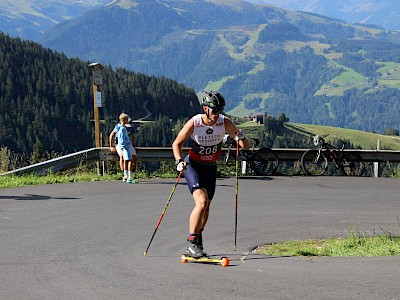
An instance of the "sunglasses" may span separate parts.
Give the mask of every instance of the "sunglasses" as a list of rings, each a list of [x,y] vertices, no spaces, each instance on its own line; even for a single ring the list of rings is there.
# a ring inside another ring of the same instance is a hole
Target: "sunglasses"
[[[224,109],[223,107],[213,108],[209,107],[209,111],[210,109],[213,114],[218,114],[223,113]]]

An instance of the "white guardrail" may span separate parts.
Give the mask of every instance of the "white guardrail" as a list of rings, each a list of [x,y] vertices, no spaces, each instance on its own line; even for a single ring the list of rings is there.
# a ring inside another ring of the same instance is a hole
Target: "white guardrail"
[[[100,148],[93,148],[66,155],[53,159],[4,173],[0,175],[20,174],[27,173],[45,174],[67,169],[72,167],[76,167],[85,162],[90,161],[110,161],[119,159],[116,153],[111,153],[108,147],[102,147]],[[351,149],[343,151],[359,154],[365,162],[389,162],[400,163],[400,151],[380,150],[349,150]],[[135,147],[140,160],[145,161],[173,161],[174,159],[171,147]],[[278,157],[279,161],[295,161],[300,160],[302,155],[307,149],[281,148],[274,148],[272,149]],[[187,153],[189,148],[183,148],[183,155]],[[228,150],[223,148],[223,152]],[[223,155],[219,158],[222,159]],[[235,151],[233,148],[231,151]]]

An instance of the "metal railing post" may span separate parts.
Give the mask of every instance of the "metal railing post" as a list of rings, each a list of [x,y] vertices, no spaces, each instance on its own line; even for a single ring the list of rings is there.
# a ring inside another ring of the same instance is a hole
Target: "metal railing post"
[[[374,177],[379,177],[379,162],[375,162],[373,163],[374,167]],[[381,147],[381,140],[379,139],[377,139],[377,146],[376,150],[379,151]]]

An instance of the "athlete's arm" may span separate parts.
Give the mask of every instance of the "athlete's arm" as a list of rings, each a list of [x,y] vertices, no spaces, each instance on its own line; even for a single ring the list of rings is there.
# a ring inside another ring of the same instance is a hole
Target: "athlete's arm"
[[[194,121],[192,117],[184,126],[180,131],[174,141],[172,145],[173,153],[175,160],[183,159],[182,154],[182,149],[183,145],[189,138],[193,132],[194,130]]]
[[[236,137],[239,131],[239,130],[229,118],[225,117],[224,124],[225,122],[225,129],[234,140]],[[250,148],[250,144],[246,137],[243,137],[245,138],[238,141],[240,147],[244,149],[244,150],[248,150]]]

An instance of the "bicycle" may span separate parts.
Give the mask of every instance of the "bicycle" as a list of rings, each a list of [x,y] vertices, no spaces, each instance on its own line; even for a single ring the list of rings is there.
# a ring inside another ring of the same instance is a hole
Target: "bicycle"
[[[259,145],[259,139],[255,138],[251,138],[252,144],[251,149],[247,150],[239,149],[239,153],[241,160],[246,161],[248,167],[250,167],[251,173],[261,176],[269,176],[275,174],[279,163],[277,155],[269,148],[262,148],[255,150],[254,148]],[[230,160],[232,160],[231,150],[236,148],[236,141],[228,135],[225,138],[225,143],[227,144],[228,148],[224,157],[224,165],[228,165]]]
[[[327,134],[320,136],[317,135],[313,137],[313,142],[317,149],[311,149],[306,151],[301,158],[301,164],[304,172],[310,175],[316,175],[314,176],[324,175],[328,169],[329,162],[333,162],[335,167],[334,172],[339,169],[344,175],[351,176],[362,176],[364,172],[365,166],[360,155],[356,153],[345,152],[344,149],[346,143],[343,141],[340,149],[326,142],[325,143],[325,138],[329,135]]]

